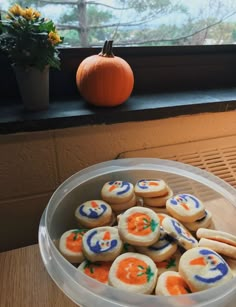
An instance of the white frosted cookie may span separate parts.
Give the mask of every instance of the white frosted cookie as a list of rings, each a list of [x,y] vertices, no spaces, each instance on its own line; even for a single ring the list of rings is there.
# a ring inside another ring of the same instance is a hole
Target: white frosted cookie
[[[104,184],[101,191],[101,196],[103,200],[109,203],[116,204],[128,202],[133,196],[134,194],[134,187],[132,183],[125,181],[109,181]]]
[[[166,194],[168,191],[168,187],[165,181],[161,179],[142,179],[135,183],[134,190],[135,194],[142,197],[156,197],[166,195]]]
[[[164,272],[159,276],[155,290],[156,295],[173,296],[187,294],[191,292],[188,285],[185,281],[183,277],[177,272],[171,271],[166,271],[168,272]]]
[[[203,238],[210,239],[224,243],[231,245],[236,247],[236,236],[227,232],[222,231],[218,230],[209,229],[203,228],[199,228],[196,233],[196,236],[199,238]]]
[[[167,233],[168,234],[175,239],[176,239],[177,243],[185,249],[187,250],[192,248],[198,246],[198,242],[192,235],[179,221],[174,218],[170,217],[165,217],[165,218],[162,222],[162,226],[163,228]]]
[[[123,203],[113,204],[115,203],[109,203],[112,209],[115,213],[124,211],[130,208],[135,206],[136,204],[136,198],[135,193],[132,198],[129,200]]]
[[[204,247],[210,248],[220,254],[223,255],[236,259],[236,246],[235,246],[218,241],[209,239],[201,238],[199,241],[199,246]]]
[[[82,249],[82,238],[85,233],[88,230],[80,229],[71,229],[73,230],[69,230],[62,234],[59,241],[59,247],[58,245],[59,250],[64,257],[71,263],[81,263],[84,259],[84,257]]]
[[[137,246],[136,249],[139,252],[148,256],[155,262],[160,262],[165,260],[169,258],[176,252],[177,248],[177,243],[174,242],[173,238],[167,235],[165,231],[161,228],[160,232],[160,236],[157,242],[150,246]]]
[[[90,262],[90,261],[86,259],[79,265],[78,270],[81,271],[88,276],[102,283],[107,284],[108,284],[108,278],[109,272],[112,262],[103,262],[105,261],[97,262]]]
[[[82,240],[83,252],[86,258],[92,262],[103,261],[113,261],[121,252],[123,248],[123,243],[120,238],[117,227],[103,226],[105,227],[98,227],[90,230],[84,235]]]
[[[163,261],[159,262],[155,262],[156,265],[158,269],[158,275],[162,274],[163,272],[170,271],[178,271],[179,259],[180,261],[181,254],[178,248],[177,251],[169,258]]]
[[[205,212],[205,216],[202,218],[194,222],[190,223],[183,223],[185,227],[191,231],[196,231],[200,228],[207,228],[211,226],[212,220],[212,215],[210,211],[206,209]]]
[[[144,206],[145,205],[152,207],[165,207],[166,205],[166,201],[173,196],[173,191],[169,188],[171,187],[167,186],[167,191],[165,195],[157,197],[143,197]]]
[[[147,208],[141,207],[134,207],[127,210],[119,217],[118,228],[120,236],[122,240],[132,245],[143,246],[149,246],[155,243],[158,239],[160,235],[160,222],[155,212]]]
[[[109,284],[114,287],[136,293],[151,294],[154,288],[155,288],[158,270],[155,264],[152,259],[145,255],[137,253],[128,252],[117,257],[113,263],[110,269],[109,276]]]
[[[205,208],[202,202],[196,197],[190,194],[178,194],[173,197],[168,199],[166,203],[166,207],[169,213],[175,218],[182,222],[194,222],[204,217],[205,215]]]
[[[196,247],[187,251],[181,256],[179,264],[179,272],[183,278],[184,278],[193,293],[194,292],[201,291],[221,285],[234,277],[228,265],[224,259],[217,253],[211,249],[202,247]]]
[[[79,225],[86,228],[92,228],[102,226],[110,223],[112,218],[112,210],[109,204],[102,200],[89,200],[80,205],[75,211],[75,217],[78,222]]]

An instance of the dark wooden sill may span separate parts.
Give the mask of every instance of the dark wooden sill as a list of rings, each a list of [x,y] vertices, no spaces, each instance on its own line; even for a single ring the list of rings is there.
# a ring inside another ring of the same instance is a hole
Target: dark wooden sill
[[[48,110],[37,112],[29,112],[25,111],[20,103],[8,102],[0,105],[0,134],[7,134],[21,132],[39,131],[64,128],[98,124],[110,124],[134,121],[142,121],[167,118],[183,115],[187,115],[208,112],[224,112],[232,110],[236,110],[236,88],[229,88],[225,89],[215,89],[184,92],[168,93],[162,93],[132,96],[127,102],[120,106],[111,108],[102,108],[91,106],[79,98],[74,98],[52,101]]]

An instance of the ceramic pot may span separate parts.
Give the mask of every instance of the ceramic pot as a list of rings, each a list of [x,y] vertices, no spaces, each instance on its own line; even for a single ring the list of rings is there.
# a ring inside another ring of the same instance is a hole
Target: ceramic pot
[[[49,105],[49,66],[46,66],[42,72],[38,69],[33,67],[25,68],[14,66],[13,68],[15,73],[18,86],[22,100],[24,106],[26,110],[35,111],[48,109]]]

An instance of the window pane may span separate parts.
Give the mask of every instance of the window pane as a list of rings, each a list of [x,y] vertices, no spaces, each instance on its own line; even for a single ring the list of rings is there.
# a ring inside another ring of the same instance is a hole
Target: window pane
[[[16,2],[23,6],[32,6],[40,11],[44,16],[53,20],[56,24],[61,35],[64,36],[64,47],[80,47],[101,46],[106,39],[113,39],[116,46],[170,46],[189,45],[234,44],[236,40],[236,0],[69,0],[65,1],[59,0],[20,0]],[[1,0],[0,6],[3,11],[7,9],[16,1],[8,0]]]

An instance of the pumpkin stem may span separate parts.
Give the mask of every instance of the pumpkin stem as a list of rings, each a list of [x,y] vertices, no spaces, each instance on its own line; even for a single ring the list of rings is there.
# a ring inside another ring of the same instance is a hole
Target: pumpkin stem
[[[100,53],[99,54],[100,56],[107,57],[114,57],[114,55],[112,51],[112,47],[113,41],[111,40],[107,41],[107,39],[104,43],[103,47]]]

